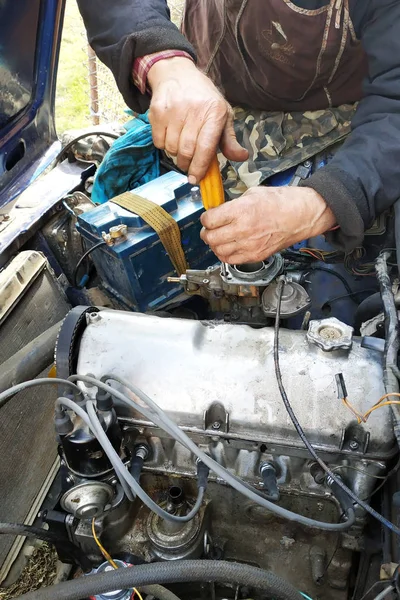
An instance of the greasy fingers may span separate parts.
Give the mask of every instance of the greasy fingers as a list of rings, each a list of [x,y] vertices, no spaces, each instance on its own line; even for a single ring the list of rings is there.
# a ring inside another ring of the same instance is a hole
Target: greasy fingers
[[[219,229],[211,230],[204,228],[201,230],[200,237],[208,246],[215,247],[230,243],[235,242],[235,228],[227,226]]]
[[[211,161],[215,155],[220,144],[227,157],[232,160],[245,160],[248,154],[237,142],[233,129],[231,108],[208,77],[199,71],[190,59],[182,57],[175,57],[159,61],[150,68],[148,75],[148,82],[152,90],[152,99],[149,113],[149,117],[152,127],[154,144],[177,158],[177,164],[183,170],[187,171],[192,183],[199,182],[204,176]]]
[[[218,207],[207,210],[206,212],[202,214],[200,220],[203,227],[209,230],[217,229],[224,226],[229,225],[236,217],[236,208],[235,201],[231,201],[222,205]]]
[[[230,108],[224,129],[221,137],[220,144],[220,148],[225,157],[233,161],[242,162],[248,159],[249,154],[247,150],[241,146],[237,140],[233,124],[233,110],[229,107]]]
[[[221,261],[231,264],[239,264],[263,260],[275,253],[305,239],[324,233],[337,221],[322,197],[311,188],[284,187],[278,188],[257,187],[249,189],[243,196],[214,209],[208,211],[202,215],[201,221],[204,228],[201,233],[201,237],[210,247]]]

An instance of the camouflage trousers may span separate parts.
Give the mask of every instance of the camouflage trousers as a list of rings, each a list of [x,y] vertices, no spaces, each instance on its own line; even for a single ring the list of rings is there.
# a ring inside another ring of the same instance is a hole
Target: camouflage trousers
[[[351,130],[351,122],[358,104],[353,104],[319,111],[286,113],[244,109],[240,107],[234,108],[234,127],[239,143],[249,151],[249,159],[242,163],[229,161],[220,153],[219,160],[226,193],[230,199],[240,196],[249,188],[265,183],[272,175],[282,172],[300,164],[345,139]]]

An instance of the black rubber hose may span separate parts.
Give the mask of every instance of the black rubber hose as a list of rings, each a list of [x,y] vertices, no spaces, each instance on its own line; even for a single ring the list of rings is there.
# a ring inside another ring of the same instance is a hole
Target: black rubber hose
[[[57,337],[62,321],[58,322],[29,343],[3,363],[0,368],[0,393],[15,385],[27,380],[35,378],[38,375],[52,363],[54,359],[54,350],[56,343]]]
[[[41,528],[18,523],[8,523],[0,522],[0,535],[8,535],[28,537],[41,540],[55,546],[62,546],[64,551],[85,573],[89,573],[93,567],[92,563],[79,547],[75,545],[67,539],[62,538],[56,534],[50,531]]]
[[[159,584],[219,582],[254,588],[259,590],[275,600],[303,600],[302,595],[289,582],[270,572],[245,564],[223,561],[195,560],[181,560],[177,561],[159,562],[95,574],[58,584],[45,589],[41,589],[21,595],[19,600],[80,600],[87,597],[94,596],[121,589],[138,588],[149,585]]]
[[[354,320],[354,324],[355,334],[358,335],[360,334],[360,329],[362,324],[376,316],[383,310],[383,303],[382,298],[380,292],[376,292],[361,302],[357,308],[355,313]]]
[[[87,137],[94,136],[99,136],[108,137],[114,139],[119,139],[120,135],[110,132],[94,131],[90,131],[92,132],[87,132],[80,135],[75,138],[65,145],[56,157],[55,160],[55,166],[62,161],[67,152],[79,141]]]
[[[282,278],[278,283],[277,296],[277,306],[274,333],[275,331],[274,342],[274,357],[275,373],[278,386],[284,405],[291,420],[300,438],[312,457],[325,472],[329,477],[331,481],[336,483],[351,499],[383,525],[400,537],[400,528],[389,521],[363,500],[348,487],[342,481],[327,465],[318,455],[309,441],[294,412],[288,397],[283,383],[279,357],[279,343],[280,313],[283,289],[286,281]]]
[[[326,267],[309,265],[311,266],[308,267],[311,272],[314,271],[323,272],[329,274],[334,277],[335,277],[341,281],[349,296],[351,298],[358,304],[359,302],[356,297],[357,293],[354,292],[351,288],[344,276],[337,272],[333,270]]]
[[[130,468],[129,470],[131,474],[138,483],[140,483],[140,476],[143,468],[144,460],[141,456],[134,456],[132,459]]]
[[[394,213],[395,217],[394,222],[395,232],[394,230],[395,235],[396,249],[396,253],[397,263],[399,272],[400,274],[400,200],[399,198],[394,205]]]
[[[75,267],[73,273],[73,283],[74,287],[78,288],[79,285],[77,281],[78,270],[84,261],[93,251],[102,246],[106,245],[106,241],[102,240],[91,247],[82,255]]]

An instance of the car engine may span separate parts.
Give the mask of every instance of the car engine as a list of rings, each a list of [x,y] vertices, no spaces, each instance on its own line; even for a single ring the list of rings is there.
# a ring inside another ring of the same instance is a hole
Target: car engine
[[[13,400],[14,393],[41,385],[50,345],[56,356],[50,382],[55,390],[54,424],[58,453],[58,470],[32,521],[37,535],[54,544],[60,563],[69,566],[67,585],[82,586],[64,597],[127,600],[136,597],[202,600],[237,600],[269,598],[360,599],[375,582],[397,585],[399,519],[398,444],[400,439],[399,384],[398,280],[392,215],[386,214],[366,235],[366,247],[347,255],[332,248],[325,239],[310,240],[256,264],[222,265],[199,238],[202,198],[181,173],[169,172],[134,191],[162,207],[179,226],[187,267],[181,273],[174,270],[168,253],[154,230],[138,215],[110,201],[96,207],[90,199],[90,177],[64,198],[19,256],[19,269],[0,272],[0,291],[18,283],[28,263],[46,262],[46,271],[72,307],[51,336],[34,340],[35,355],[22,350],[11,377],[10,357],[0,372],[0,407]],[[50,589],[21,596],[30,600],[53,597]],[[87,592],[91,579],[105,584]],[[158,573],[147,582],[145,572]],[[129,583],[136,572],[139,584]]]
[[[290,511],[302,513],[319,522],[338,523],[343,509],[332,483],[303,447],[285,411],[274,376],[273,352],[274,328],[253,329],[248,326],[141,315],[119,311],[74,308],[61,327],[57,348],[57,373],[74,357],[76,369],[70,361],[70,370],[82,375],[81,389],[86,401],[95,402],[109,440],[133,473],[158,504],[174,515],[185,514],[196,502],[197,456],[140,412],[143,399],[122,382],[131,382],[142,391],[207,454],[231,473]],[[330,597],[346,596],[352,553],[361,548],[366,513],[358,509],[354,524],[340,535],[340,547],[328,568],[328,561],[337,543],[337,536],[293,522],[286,522],[229,487],[217,476],[210,472],[206,499],[193,520],[178,525],[164,521],[145,506],[136,507],[127,501],[115,475],[95,437],[89,434],[85,423],[78,419],[67,433],[60,436],[61,459],[65,475],[60,505],[70,537],[90,555],[97,552],[90,530],[90,519],[96,518],[96,526],[114,553],[129,552],[146,560],[172,560],[205,556],[250,562],[282,575],[293,570],[301,588]],[[292,405],[315,449],[338,475],[359,495],[368,499],[396,451],[389,406],[360,426],[342,400],[337,378],[343,380],[354,405],[362,415],[384,392],[381,354],[353,336],[352,328],[333,318],[311,322],[307,332],[282,329],[280,337],[281,366]],[[116,382],[116,389],[138,403],[138,411],[92,385],[91,380]],[[46,521],[59,523],[61,515],[47,512]]]

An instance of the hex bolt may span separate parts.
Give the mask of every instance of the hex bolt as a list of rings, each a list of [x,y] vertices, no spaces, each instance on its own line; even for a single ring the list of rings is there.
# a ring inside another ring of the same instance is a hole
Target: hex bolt
[[[350,449],[354,451],[358,450],[359,448],[359,442],[356,440],[351,440],[349,444]]]
[[[219,430],[221,427],[221,422],[219,421],[215,421],[212,425],[212,429],[215,430]]]

